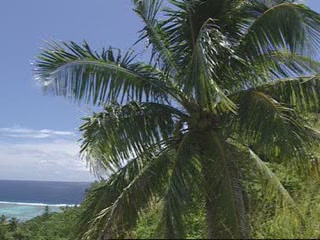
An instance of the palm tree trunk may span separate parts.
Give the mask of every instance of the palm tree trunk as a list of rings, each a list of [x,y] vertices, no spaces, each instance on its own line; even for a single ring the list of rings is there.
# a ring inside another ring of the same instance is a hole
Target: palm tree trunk
[[[223,193],[223,186],[214,186],[213,190],[206,200],[206,218],[208,230],[208,239],[229,239],[233,238],[242,239],[247,239],[248,235],[248,227],[247,223],[245,206],[244,202],[243,193],[241,190],[242,187],[238,178],[233,178],[233,193]],[[225,196],[230,194],[236,196],[234,199],[225,199]],[[228,208],[228,205],[233,205],[234,207]]]
[[[206,216],[208,231],[208,237],[211,239],[229,239],[233,238],[242,239],[246,239],[248,235],[248,225],[246,217],[246,213],[243,193],[238,172],[239,171],[232,160],[233,158],[232,153],[219,137],[217,133],[213,132],[207,140],[212,147],[209,151],[203,153],[204,164],[203,169],[204,178],[207,183],[206,208]]]

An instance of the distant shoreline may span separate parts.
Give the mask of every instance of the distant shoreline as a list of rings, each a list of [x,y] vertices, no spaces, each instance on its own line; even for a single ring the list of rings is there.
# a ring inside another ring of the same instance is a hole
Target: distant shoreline
[[[6,202],[0,201],[0,216],[4,215],[6,217],[9,219],[16,218],[19,222],[23,222],[28,221],[34,218],[42,215],[46,213],[46,209],[47,209],[49,213],[62,212],[64,208],[72,207],[76,207],[76,205],[58,204],[44,204],[34,203],[12,202]]]
[[[16,202],[4,201],[0,201],[0,205],[3,204],[9,205],[13,205],[30,206],[35,206],[42,207],[40,206],[47,207],[45,206],[54,207],[72,207],[81,205],[79,204],[55,204],[39,203],[22,202]]]

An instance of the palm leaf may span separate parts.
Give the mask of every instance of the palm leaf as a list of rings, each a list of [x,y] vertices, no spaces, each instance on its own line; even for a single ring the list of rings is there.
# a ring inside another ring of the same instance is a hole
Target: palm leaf
[[[260,86],[259,89],[264,91],[278,99],[282,102],[288,104],[297,110],[301,112],[308,111],[319,111],[320,93],[319,91],[320,87],[320,81],[318,75],[311,75],[309,76],[293,78],[278,79],[269,83]]]
[[[194,131],[190,131],[183,136],[177,146],[177,150],[171,173],[170,174],[162,202],[162,212],[159,224],[158,225],[156,237],[171,239],[180,239],[184,237],[184,231],[183,216],[186,212],[186,209],[192,201],[193,194],[201,189],[201,182],[203,181],[200,176],[201,169],[200,165],[198,152],[199,152],[198,142],[202,137]]]
[[[194,49],[192,62],[190,64],[189,76],[185,79],[183,79],[183,85],[184,91],[189,95],[194,93],[194,97],[199,105],[212,111],[217,103],[220,102],[223,108],[234,111],[235,107],[234,103],[228,98],[218,84],[219,79],[216,73],[221,61],[219,58],[234,57],[226,39],[216,27],[216,26],[210,18],[204,25],[200,32]],[[218,51],[222,55],[217,55]]]
[[[301,212],[297,206],[295,202],[291,196],[285,188],[277,177],[267,165],[267,163],[260,159],[258,155],[252,150],[250,148],[247,150],[249,153],[250,157],[253,161],[254,166],[267,182],[267,190],[268,188],[271,193],[276,193],[276,195],[280,199],[282,203],[282,207],[288,207],[296,213],[302,223],[305,221],[303,216]]]
[[[263,4],[253,4],[256,13],[258,8],[260,8],[261,13],[256,15],[255,19],[242,38],[240,46],[249,57],[267,53],[271,51],[282,49],[287,49],[291,52],[301,55],[317,57],[318,53],[320,38],[320,18],[318,14],[307,7],[305,5],[292,3],[293,2],[284,1],[280,4],[278,3],[267,6]],[[257,47],[253,48],[251,47],[255,44]]]
[[[242,189],[236,167],[235,162],[230,159],[230,148],[223,142],[218,134],[212,131],[207,136],[205,141],[207,145],[207,147],[202,156],[203,161],[203,171],[207,184],[206,207],[209,238],[221,239],[242,238],[247,238],[248,231],[244,206]]]
[[[208,0],[204,1],[200,0],[171,0],[173,7],[167,10],[166,11],[168,17],[164,22],[164,31],[169,40],[169,45],[176,59],[180,59],[178,65],[185,69],[187,65],[191,60],[192,52],[200,32],[204,25],[209,19],[213,19],[219,27],[222,34],[227,35],[227,40],[233,43],[238,42],[240,34],[241,26],[240,22],[245,21],[245,19],[241,10],[242,1],[218,0]]]
[[[116,172],[110,176],[109,180],[100,181],[97,186],[93,187],[87,194],[85,199],[83,203],[84,209],[82,213],[78,223],[79,229],[79,234],[80,238],[88,231],[87,235],[91,235],[95,234],[96,239],[100,233],[104,231],[104,226],[99,229],[90,229],[90,222],[95,219],[96,215],[104,209],[111,205],[117,198],[121,193],[122,189],[129,185],[129,184],[135,177],[149,162],[152,157],[152,151],[148,151],[144,153],[144,154],[132,159],[125,165]]]
[[[276,81],[280,78],[293,78],[317,74],[320,70],[320,63],[308,57],[296,54],[286,50],[279,51],[274,51],[261,55],[254,57],[251,65],[252,67],[247,69],[252,72],[253,68],[256,73],[257,74],[253,75],[245,74],[248,78],[246,86],[257,87],[264,84],[272,81]],[[246,71],[246,69],[242,68],[242,71]]]
[[[239,131],[240,135],[249,146],[253,146],[272,160],[275,156],[284,160],[288,163],[292,164],[304,173],[308,172],[309,167],[309,163],[306,161],[297,160],[306,157],[309,148],[316,142],[317,134],[309,128],[305,126],[293,109],[282,104],[267,94],[257,90],[251,90],[243,94],[239,100],[239,127]]]
[[[109,172],[122,166],[127,160],[140,154],[150,147],[156,145],[161,149],[161,141],[173,137],[175,126],[178,121],[188,116],[170,106],[154,103],[143,103],[139,104],[134,101],[122,106],[116,104],[104,106],[106,111],[94,114],[91,118],[85,118],[85,123],[79,128],[83,132],[81,152],[96,172],[103,170]]]
[[[40,81],[45,91],[51,91],[58,95],[70,97],[76,100],[82,100],[96,104],[100,104],[112,101],[121,101],[119,102],[134,100],[142,101],[142,100],[162,102],[167,100],[167,94],[171,92],[177,97],[175,89],[167,86],[165,76],[151,66],[140,63],[134,63],[134,55],[129,51],[122,56],[119,51],[116,56],[113,49],[103,50],[101,54],[92,51],[86,42],[81,46],[73,42],[69,44],[64,42],[62,46],[57,43],[50,44],[39,57],[36,63],[35,74],[36,78]]]
[[[162,25],[157,21],[156,17],[162,5],[163,0],[142,0],[134,0],[135,7],[135,11],[141,18],[145,24],[145,27],[141,30],[141,34],[137,42],[142,41],[147,41],[147,44],[152,44],[152,56],[151,61],[153,61],[157,64],[161,64],[161,69],[165,72],[170,71],[171,75],[177,73],[178,69],[174,60],[173,55],[168,45],[168,40],[165,36],[165,33],[162,29]]]
[[[82,239],[99,239],[103,237],[112,238],[118,237],[123,234],[122,230],[128,231],[133,227],[141,214],[143,209],[162,191],[168,171],[171,165],[170,154],[165,148],[163,151],[157,155],[152,154],[151,150],[149,155],[145,154],[135,159],[129,163],[125,167],[121,169],[106,182],[106,184],[99,188],[88,197],[86,199],[84,203],[87,207],[87,211],[83,212],[82,225],[85,225],[85,233],[83,233]],[[90,219],[89,222],[83,222],[83,219]],[[88,211],[90,211],[90,218],[87,217]],[[140,166],[137,168],[138,161]]]

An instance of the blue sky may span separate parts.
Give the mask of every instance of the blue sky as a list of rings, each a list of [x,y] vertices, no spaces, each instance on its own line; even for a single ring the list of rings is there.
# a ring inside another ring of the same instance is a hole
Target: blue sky
[[[52,39],[60,41],[67,41],[71,40],[79,43],[85,39],[95,49],[112,46],[127,50],[133,44],[137,37],[137,32],[141,27],[140,21],[135,15],[129,0],[93,0],[89,1],[81,0],[57,0],[53,1],[33,0],[23,1],[19,0],[1,0],[0,17],[1,28],[0,47],[1,51],[0,64],[1,73],[0,78],[1,85],[0,90],[0,179],[14,179],[76,181],[90,181],[94,179],[86,166],[85,162],[79,159],[78,127],[81,123],[80,117],[91,113],[89,106],[75,104],[63,98],[44,95],[32,77],[32,68],[31,64],[44,46],[44,41]],[[305,2],[316,11],[320,13],[320,0],[310,0]]]
[[[100,49],[110,45],[125,49],[130,47],[136,39],[136,33],[141,27],[140,22],[132,10],[132,6],[128,0],[93,0],[89,2],[82,0],[57,0],[53,1],[33,0],[24,1],[12,0],[2,0],[0,11],[1,34],[0,43],[1,48],[0,67],[1,71],[0,104],[1,113],[0,120],[0,179],[62,180],[67,181],[87,181],[92,179],[84,161],[80,161],[78,154],[79,148],[77,127],[81,124],[80,116],[91,114],[88,106],[74,104],[67,100],[62,98],[44,95],[39,87],[33,79],[31,64],[44,46],[44,41],[50,39],[81,42],[85,39],[93,48]]]

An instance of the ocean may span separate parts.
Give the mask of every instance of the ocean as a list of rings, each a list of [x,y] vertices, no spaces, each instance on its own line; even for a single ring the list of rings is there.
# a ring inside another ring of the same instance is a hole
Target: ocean
[[[0,216],[4,215],[10,218],[14,217],[22,222],[43,214],[47,205],[49,208],[49,212],[60,212],[62,206],[73,205],[78,205],[83,201],[86,189],[90,186],[91,183],[85,182],[61,182],[39,181],[34,181],[0,180]]]

